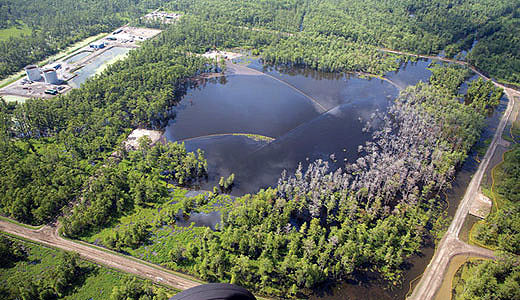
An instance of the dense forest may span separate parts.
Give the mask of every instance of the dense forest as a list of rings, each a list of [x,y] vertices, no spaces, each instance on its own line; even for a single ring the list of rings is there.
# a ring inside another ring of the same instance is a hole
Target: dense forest
[[[0,2],[0,29],[6,29],[14,27],[27,26],[32,30],[30,34],[17,37],[12,37],[4,41],[0,41],[0,80],[20,70],[26,65],[37,62],[57,53],[72,44],[88,37],[104,32],[109,32],[115,28],[121,26],[155,8],[163,1],[153,0],[132,1],[128,0],[102,1],[83,1],[65,0],[58,3],[42,0],[31,1],[23,0],[8,0]]]
[[[105,163],[105,159],[118,149],[130,130],[137,127],[162,128],[173,115],[171,108],[182,95],[191,83],[185,79],[207,71],[214,71],[216,67],[211,61],[197,56],[185,56],[185,48],[173,48],[160,39],[129,54],[128,58],[109,67],[103,75],[87,82],[84,86],[65,95],[43,101],[39,99],[31,99],[22,104],[16,104],[0,101],[0,131],[1,183],[0,210],[4,214],[26,223],[40,224],[54,218],[64,206],[80,198],[82,191],[87,188],[89,180]],[[189,182],[186,177],[178,177],[176,182],[183,184]],[[191,176],[190,170],[185,176]],[[107,179],[113,178],[107,173]]]
[[[131,210],[134,206],[145,206],[149,203],[164,202],[169,199],[170,195],[167,186],[162,182],[170,182],[181,186],[190,184],[194,180],[202,177],[206,174],[207,164],[201,151],[187,153],[183,144],[169,143],[165,145],[159,144],[152,148],[146,138],[141,141],[139,150],[128,153],[124,151],[119,151],[119,159],[107,163],[99,170],[97,175],[89,183],[88,190],[82,194],[81,202],[76,205],[71,215],[61,220],[63,232],[70,237],[78,237],[92,230],[98,230],[126,211]],[[135,223],[124,236],[115,238],[113,243],[117,243],[121,246],[131,246],[141,244],[147,235],[146,224]]]
[[[399,56],[378,51],[377,46],[424,53],[438,53],[443,50],[451,56],[470,48],[475,38],[480,40],[467,57],[479,67],[493,63],[494,69],[483,69],[501,80],[518,81],[518,53],[496,51],[495,63],[480,59],[494,39],[504,39],[503,48],[508,46],[505,22],[515,23],[519,8],[508,1],[490,2],[485,0],[457,5],[450,0],[386,2],[376,1],[305,0],[281,1],[179,0],[163,6],[188,14],[182,20],[108,68],[78,89],[51,99],[31,99],[23,103],[0,103],[0,213],[26,223],[43,224],[62,214],[62,234],[76,238],[100,230],[134,207],[146,206],[149,202],[164,202],[173,195],[169,185],[190,186],[205,177],[207,165],[202,151],[188,153],[182,144],[161,144],[151,147],[148,139],[141,140],[139,149],[129,152],[120,145],[133,128],[161,129],[175,116],[173,108],[194,82],[188,79],[202,73],[222,71],[217,62],[194,55],[212,49],[239,48],[258,52],[267,63],[294,65],[335,72],[359,71],[379,75],[397,69]],[[471,73],[463,67],[452,65],[433,65],[431,81],[404,89],[386,112],[375,114],[365,128],[372,136],[372,140],[359,148],[359,160],[333,171],[325,159],[299,166],[295,174],[282,174],[277,186],[238,198],[233,205],[224,207],[221,226],[215,231],[210,229],[171,250],[171,267],[211,281],[227,281],[245,286],[263,294],[280,297],[299,297],[325,284],[354,278],[357,273],[374,272],[391,285],[400,285],[405,260],[439,237],[445,221],[444,205],[440,197],[478,139],[486,117],[503,95],[492,83],[477,79],[470,84],[466,95],[458,95],[459,88]],[[96,24],[88,35],[121,25],[123,21],[153,5],[150,1],[128,6],[124,1],[117,5],[110,2],[88,5],[96,8],[100,22],[81,18],[87,24]],[[145,242],[149,234],[147,224],[136,222],[122,232],[103,241],[106,246],[118,250],[125,247],[133,248]],[[76,38],[22,61],[3,51],[8,60],[0,59],[7,75],[30,61],[35,61],[80,38],[81,25],[75,25]],[[129,287],[116,288],[113,299],[147,295],[148,289],[130,281]],[[490,235],[498,245],[507,231],[498,230]],[[495,30],[481,31],[492,19],[499,22]],[[10,246],[0,251],[11,251],[15,260],[24,256]],[[10,49],[15,47],[17,39],[13,38],[0,46]],[[507,216],[495,216],[497,224],[510,221]],[[23,39],[42,46],[43,40]],[[31,24],[25,15],[19,15],[25,24]],[[83,1],[69,4],[82,6]]]
[[[0,29],[25,25],[31,29],[30,36],[14,37],[0,43],[0,79],[19,70],[26,64],[33,63],[59,51],[74,42],[101,32],[108,32],[118,26],[135,19],[147,11],[161,6],[228,26],[284,32],[296,36],[282,47],[290,47],[296,43],[300,47],[306,47],[305,43],[319,43],[315,47],[332,47],[327,56],[332,60],[348,61],[349,71],[361,71],[357,67],[382,54],[375,53],[377,47],[388,48],[422,54],[441,54],[463,57],[462,51],[469,52],[466,59],[480,69],[501,81],[520,84],[519,28],[520,4],[504,0],[498,1],[482,0],[473,2],[467,1],[441,0],[432,1],[420,0],[392,2],[348,0],[317,1],[313,0],[291,0],[285,1],[269,0],[259,1],[203,0],[199,1],[183,0],[168,2],[157,0],[144,0],[130,3],[126,0],[106,2],[102,1],[92,2],[65,1],[58,6],[42,1],[10,0],[2,4],[2,15]],[[337,53],[346,51],[352,55]]]
[[[456,277],[460,277],[453,288],[452,300],[479,300],[490,299],[503,300],[520,299],[520,268],[516,257],[508,255],[503,255],[496,261],[489,260],[483,261],[472,261],[468,262],[458,271]]]
[[[520,34],[520,3],[506,0],[494,1],[489,0],[469,1],[447,0],[423,0],[389,1],[329,0],[325,1],[309,0],[290,0],[284,1],[268,0],[260,1],[204,0],[198,1],[180,0],[165,4],[165,6],[221,23],[260,29],[278,30],[299,36],[298,32],[303,31],[303,35],[331,43],[346,40],[348,49],[354,44],[361,48],[374,47],[388,48],[420,54],[444,54],[450,57],[463,57],[462,51],[470,51],[467,57],[468,61],[491,76],[501,81],[520,84],[520,43],[517,38]],[[357,65],[359,56],[353,56],[350,65]],[[474,41],[478,41],[473,49]],[[369,54],[363,58],[368,59]]]

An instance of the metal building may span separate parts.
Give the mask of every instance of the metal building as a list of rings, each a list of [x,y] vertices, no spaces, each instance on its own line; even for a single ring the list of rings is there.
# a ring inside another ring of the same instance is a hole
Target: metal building
[[[25,69],[27,76],[30,81],[38,81],[42,78],[41,76],[39,67],[35,65],[29,65],[25,67]]]
[[[47,69],[43,71],[43,72],[45,80],[46,83],[53,84],[59,84],[60,82],[57,76],[56,70],[54,69]]]

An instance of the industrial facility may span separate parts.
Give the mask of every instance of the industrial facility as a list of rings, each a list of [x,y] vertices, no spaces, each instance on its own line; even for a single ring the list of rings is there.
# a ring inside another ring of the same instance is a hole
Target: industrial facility
[[[0,89],[0,96],[4,96],[24,98],[50,98],[67,92],[73,88],[77,87],[74,82],[75,78],[80,78],[82,70],[86,66],[95,65],[98,58],[103,58],[105,53],[111,49],[120,47],[127,48],[136,48],[140,46],[138,43],[151,38],[162,32],[158,29],[133,27],[129,26],[124,26],[114,31],[111,35],[91,43],[56,61],[50,61],[47,65],[39,67],[38,65],[27,65],[24,69],[26,75]],[[83,80],[95,74],[97,70],[88,70],[84,73],[88,75]],[[109,60],[113,56],[107,55],[104,59]]]
[[[101,49],[105,47],[105,42],[103,41],[98,41],[90,44],[90,48],[95,49]]]
[[[25,67],[26,74],[29,81],[37,81],[41,80],[42,76],[41,76],[39,67],[35,65],[29,65]]]
[[[56,70],[52,68],[51,69],[47,69],[43,71],[45,82],[49,84],[59,84],[60,82],[60,81],[57,76]]]

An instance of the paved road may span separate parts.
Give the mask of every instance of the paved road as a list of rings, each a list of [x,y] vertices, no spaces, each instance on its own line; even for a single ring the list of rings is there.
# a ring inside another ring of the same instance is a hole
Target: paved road
[[[201,284],[199,282],[173,274],[167,270],[158,266],[151,266],[136,259],[131,259],[122,255],[114,254],[77,242],[74,242],[60,237],[57,232],[56,227],[49,226],[47,225],[38,230],[29,229],[6,221],[0,220],[0,231],[2,231],[50,246],[59,248],[67,251],[71,251],[79,253],[81,257],[99,264],[130,273],[149,279],[155,282],[169,286],[180,290],[184,290]]]

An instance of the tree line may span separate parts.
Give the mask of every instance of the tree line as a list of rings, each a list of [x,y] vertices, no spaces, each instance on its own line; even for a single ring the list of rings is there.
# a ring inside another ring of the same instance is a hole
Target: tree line
[[[197,153],[187,152],[183,144],[172,143],[160,144],[152,147],[146,139],[141,141],[141,146],[138,150],[127,153],[123,150],[119,151],[120,159],[108,161],[88,183],[86,190],[72,210],[61,220],[62,225],[61,230],[67,237],[78,238],[92,231],[98,231],[125,212],[132,211],[134,207],[145,206],[151,203],[162,203],[168,201],[170,193],[166,183],[184,186],[189,185],[207,174],[207,163],[202,152],[198,149]],[[109,247],[119,249],[125,246],[135,248],[146,240],[148,233],[148,224],[136,223],[124,232],[117,234],[109,240],[105,241]]]
[[[470,1],[448,0],[410,0],[397,2],[370,0],[366,1],[354,0],[300,0],[278,1],[270,0],[258,1],[204,0],[200,1],[180,0],[164,5],[188,14],[194,14],[206,19],[221,23],[258,29],[280,30],[297,36],[300,32],[313,33],[306,38],[317,38],[332,41],[340,39],[349,42],[349,47],[357,46],[361,48],[374,47],[388,48],[420,54],[443,55],[465,59],[494,78],[504,82],[520,84],[520,44],[516,38],[519,34],[520,4],[514,1],[502,0],[498,1],[486,0]],[[360,55],[350,55],[351,64],[356,64]],[[469,52],[467,56],[462,51]]]
[[[36,251],[44,248],[36,245],[31,245],[0,235],[0,272],[7,274],[0,283],[0,291],[2,298],[7,300],[24,299],[38,300],[61,299],[69,299],[77,295],[77,289],[82,287],[88,277],[97,275],[101,267],[82,261],[77,254],[61,251],[44,252],[42,256]],[[118,286],[115,282],[109,292],[110,298],[114,300],[124,299],[141,300],[165,300],[169,298],[166,290],[154,286],[149,282],[137,279],[136,277],[123,275],[123,279]],[[35,257],[47,259],[46,255],[52,256],[53,265],[44,268],[43,272],[33,271],[42,261],[38,259],[31,259]],[[95,293],[100,293],[98,288]]]
[[[28,278],[21,273],[17,273],[6,282],[0,283],[0,291],[5,299],[58,299],[70,294],[73,288],[82,280],[83,276],[92,271],[92,269],[80,263],[79,255],[61,251],[56,259],[56,265],[50,270],[38,278]],[[0,235],[0,252],[2,259],[0,270],[12,268],[17,262],[27,260],[30,253],[30,249],[26,248],[22,243]]]
[[[25,223],[38,224],[54,219],[60,212],[61,208],[79,199],[89,180],[105,163],[106,158],[116,151],[131,130],[140,127],[161,129],[174,115],[173,107],[193,83],[188,79],[205,72],[215,71],[217,67],[213,61],[193,55],[186,55],[187,49],[181,44],[169,45],[165,39],[158,39],[130,53],[127,58],[112,65],[100,75],[86,82],[81,88],[51,99],[32,99],[17,104],[0,101],[0,157],[1,181],[0,212]],[[170,177],[181,184],[189,182],[190,177],[198,173],[185,172],[179,167]],[[184,32],[178,27],[173,27],[171,35],[178,38]],[[191,156],[186,156],[190,163],[179,158],[178,162],[190,170]],[[106,173],[107,178],[117,178],[118,174]],[[179,152],[181,156],[189,154]]]
[[[0,80],[18,71],[26,65],[38,62],[63,50],[68,46],[83,39],[104,32],[109,32],[144,14],[149,10],[154,9],[159,6],[162,1],[156,0],[146,0],[134,1],[124,0],[102,1],[97,0],[85,2],[68,0],[60,1],[59,6],[52,2],[40,0],[33,1],[21,0],[2,1],[0,17],[0,29],[7,28],[16,24],[23,23],[31,29],[31,34],[18,37],[12,37],[4,41],[0,41]]]
[[[227,281],[245,286],[264,294],[287,298],[300,297],[319,287],[331,282],[355,278],[355,273],[376,272],[392,286],[401,283],[405,260],[437,237],[445,224],[445,215],[440,194],[449,187],[457,168],[465,159],[472,146],[479,138],[487,114],[496,104],[493,99],[502,97],[502,91],[495,88],[492,83],[472,82],[469,88],[479,91],[467,96],[468,101],[462,102],[457,89],[466,80],[467,70],[452,66],[443,66],[431,84],[421,83],[403,90],[386,115],[375,115],[379,120],[366,125],[373,134],[373,140],[360,147],[360,159],[342,169],[330,170],[327,161],[318,160],[306,166],[300,165],[294,175],[282,174],[277,187],[239,198],[233,206],[224,210],[221,227],[216,231],[207,229],[203,235],[171,251],[172,267],[211,281]],[[459,78],[457,88],[450,87],[454,78]],[[474,109],[485,106],[486,110]],[[488,97],[476,97],[483,94]]]

